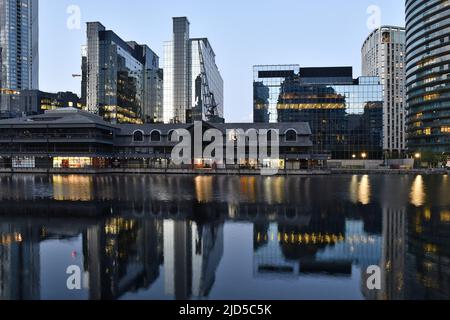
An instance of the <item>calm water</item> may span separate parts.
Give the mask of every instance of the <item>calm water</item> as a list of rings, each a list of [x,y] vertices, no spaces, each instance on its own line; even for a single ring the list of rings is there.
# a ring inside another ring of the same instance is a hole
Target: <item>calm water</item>
[[[281,177],[80,176],[0,176],[0,299],[450,299],[450,182],[447,176],[377,176]],[[382,291],[367,290],[367,266],[378,265],[382,270]],[[82,271],[82,290],[67,290],[68,266],[78,266]]]

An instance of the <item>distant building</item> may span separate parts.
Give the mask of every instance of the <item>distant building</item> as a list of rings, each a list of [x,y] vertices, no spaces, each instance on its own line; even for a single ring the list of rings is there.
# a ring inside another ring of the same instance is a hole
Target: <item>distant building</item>
[[[86,85],[86,98],[87,110],[101,116],[106,120],[112,123],[125,123],[162,122],[162,95],[161,91],[162,75],[159,66],[159,58],[147,45],[139,45],[135,42],[125,42],[112,31],[108,30],[99,22],[87,22],[87,57],[83,68],[87,74],[85,81]]]
[[[334,159],[381,159],[383,155],[382,146],[382,127],[383,95],[381,83],[378,77],[361,77],[353,80],[352,67],[310,68],[301,68],[297,65],[285,65],[271,66],[254,66],[254,122],[286,123],[299,122],[307,122],[311,126],[313,143],[313,152],[317,154],[328,154]]]
[[[19,117],[25,115],[35,115],[42,114],[48,110],[53,110],[61,108],[76,108],[81,109],[81,102],[77,94],[70,92],[64,92],[52,93],[35,90],[23,90],[16,95],[11,105],[11,110],[10,117]]]
[[[81,104],[84,109],[86,109],[87,105],[87,80],[88,74],[87,53],[87,46],[82,46],[81,53],[82,59],[81,72],[82,70],[81,79]]]
[[[38,40],[39,36],[38,15],[38,0],[0,0],[0,7],[0,76],[0,116],[10,113],[10,107],[15,98],[16,93],[21,90],[38,89],[39,85],[39,44]]]
[[[408,132],[408,150],[411,155],[419,152],[450,153],[450,55],[449,51],[450,33],[448,25],[450,18],[450,7],[448,1],[420,1],[406,0],[406,75],[408,116],[407,120]]]
[[[191,39],[189,31],[190,23],[186,17],[173,18],[173,40],[165,43],[164,48],[164,123],[191,123],[195,121],[224,122],[224,111],[223,80],[215,61],[215,54],[207,38],[201,38]]]
[[[383,148],[389,157],[400,157],[406,152],[406,93],[405,70],[405,29],[401,27],[384,26],[377,29],[370,34],[364,43],[362,50],[362,69],[363,76],[376,76],[380,78],[384,93],[383,120]]]

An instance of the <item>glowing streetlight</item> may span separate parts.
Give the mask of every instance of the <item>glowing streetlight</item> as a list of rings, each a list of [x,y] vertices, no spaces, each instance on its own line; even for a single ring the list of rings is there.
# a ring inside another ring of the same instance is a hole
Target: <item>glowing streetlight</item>
[[[361,157],[364,159],[368,158],[367,157],[367,153],[362,153]]]
[[[416,153],[415,155],[415,159],[419,160],[421,158],[421,154],[420,153]]]
[[[354,159],[356,159],[356,154],[353,154],[352,157]]]

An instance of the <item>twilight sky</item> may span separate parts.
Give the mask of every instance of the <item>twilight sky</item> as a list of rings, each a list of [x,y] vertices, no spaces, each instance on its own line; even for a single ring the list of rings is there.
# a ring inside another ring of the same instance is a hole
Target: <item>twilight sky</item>
[[[225,114],[227,122],[250,122],[252,118],[252,66],[258,64],[299,64],[304,67],[327,66],[354,66],[354,77],[361,75],[360,51],[363,41],[371,31],[368,26],[372,20],[368,7],[376,6],[380,8],[382,25],[404,25],[404,0],[192,0],[40,0],[40,89],[46,91],[72,91],[80,93],[80,78],[72,78],[72,74],[81,73],[80,47],[86,42],[86,21],[99,21],[125,39],[147,44],[160,56],[162,65],[163,42],[172,38],[172,16],[187,16],[191,23],[191,37],[208,37],[217,55],[216,60],[225,82]],[[81,28],[77,28],[73,5],[79,7]]]

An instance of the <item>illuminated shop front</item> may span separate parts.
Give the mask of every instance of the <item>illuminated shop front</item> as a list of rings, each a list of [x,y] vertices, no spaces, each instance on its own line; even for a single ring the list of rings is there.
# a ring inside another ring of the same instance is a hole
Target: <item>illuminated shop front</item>
[[[75,169],[88,168],[92,167],[93,163],[93,159],[92,158],[84,157],[56,157],[54,158],[53,159],[53,168],[62,168]]]

